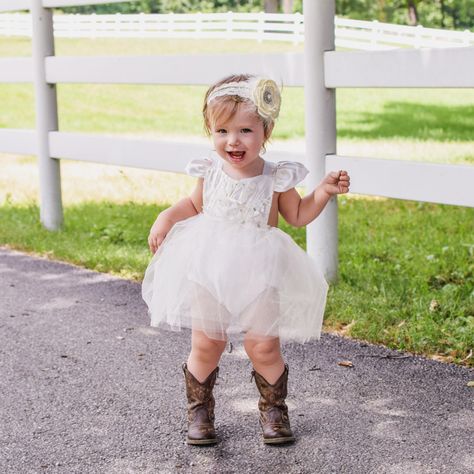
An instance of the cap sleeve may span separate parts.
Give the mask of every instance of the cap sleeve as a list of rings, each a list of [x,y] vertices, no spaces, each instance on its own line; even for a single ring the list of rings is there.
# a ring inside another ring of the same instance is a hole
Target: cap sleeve
[[[193,159],[187,164],[185,168],[185,172],[189,175],[194,177],[203,178],[208,170],[212,164],[212,160],[208,159]]]
[[[298,162],[282,161],[277,163],[277,168],[275,178],[275,183],[274,190],[277,192],[284,192],[294,187],[299,183],[306,177],[309,172],[305,166]]]

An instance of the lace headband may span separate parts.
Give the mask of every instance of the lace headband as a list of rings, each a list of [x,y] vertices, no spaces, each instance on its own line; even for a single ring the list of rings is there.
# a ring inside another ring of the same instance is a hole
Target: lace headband
[[[225,96],[238,96],[251,101],[255,104],[258,114],[264,119],[269,119],[274,120],[278,117],[281,101],[281,97],[279,89],[276,83],[272,80],[259,77],[250,77],[247,81],[233,82],[223,84],[215,88],[209,95],[207,99],[207,104],[218,97]]]

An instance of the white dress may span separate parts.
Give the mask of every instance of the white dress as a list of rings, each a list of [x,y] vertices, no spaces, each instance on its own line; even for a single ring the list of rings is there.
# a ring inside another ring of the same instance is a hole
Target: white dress
[[[265,163],[262,175],[241,179],[230,178],[222,168],[223,161],[219,158],[192,160],[185,170],[192,176],[204,178],[203,211],[174,225],[150,262],[143,281],[142,294],[151,315],[151,325],[176,330],[186,327],[204,331],[211,338],[225,340],[229,334],[250,332],[254,335],[280,337],[281,341],[306,341],[320,336],[328,286],[315,261],[284,232],[267,224],[274,191],[283,192],[292,188],[304,178],[308,172],[302,164],[294,162]]]

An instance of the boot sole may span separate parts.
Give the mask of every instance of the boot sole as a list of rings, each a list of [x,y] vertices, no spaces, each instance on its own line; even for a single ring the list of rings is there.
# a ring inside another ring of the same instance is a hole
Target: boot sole
[[[217,444],[218,440],[216,439],[211,439],[195,440],[187,438],[187,444],[190,445],[201,445],[199,446],[208,445],[213,445]]]
[[[266,439],[264,438],[263,440],[265,444],[273,444],[271,445],[278,444],[284,444],[291,443],[295,441],[295,438],[293,437],[288,437],[284,438],[280,438],[270,439],[272,438]]]

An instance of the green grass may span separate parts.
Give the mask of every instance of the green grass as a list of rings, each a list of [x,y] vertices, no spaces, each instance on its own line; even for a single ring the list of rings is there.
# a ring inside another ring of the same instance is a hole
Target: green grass
[[[394,200],[357,200],[343,199],[341,203],[340,247],[341,275],[339,284],[334,289],[327,308],[327,323],[340,327],[355,322],[349,331],[352,336],[372,341],[382,342],[390,346],[421,353],[438,353],[458,360],[465,358],[474,347],[474,209]]]
[[[78,132],[171,135],[203,135],[201,119],[202,101],[206,88],[198,86],[89,85],[66,84],[58,86],[58,102],[60,131]],[[383,90],[345,89],[338,91],[337,110],[338,138],[356,140],[384,140],[389,139],[440,142],[471,142],[474,125],[474,90],[405,90],[387,89]],[[0,126],[11,128],[34,128],[34,98],[32,85],[0,85],[0,101],[4,105],[0,113]],[[283,92],[282,109],[273,137],[277,139],[302,139],[304,135],[304,107],[303,92],[301,88],[285,88]]]
[[[446,360],[459,362],[466,358],[474,344],[474,210],[467,208],[390,200],[368,200],[343,197],[340,201],[340,278],[338,284],[331,286],[325,318],[326,329],[335,330],[354,337],[418,353],[441,356]],[[166,207],[142,203],[83,202],[65,207],[65,225],[62,231],[53,233],[43,230],[38,221],[37,205],[15,205],[5,202],[1,207],[0,244],[70,262],[103,272],[110,272],[129,278],[140,280],[150,258],[146,242],[148,231],[158,212]],[[305,230],[293,228],[281,222],[279,226],[304,248]],[[467,365],[474,365],[473,358],[463,361]]]
[[[82,38],[78,39],[56,38],[55,43],[55,55],[60,56],[86,56],[95,55],[99,56],[114,55],[135,55],[140,56],[166,54],[213,53],[237,53],[260,52],[271,53],[303,51],[303,44],[294,45],[290,42],[278,42],[266,41],[261,43],[251,40],[201,39],[159,38],[150,39],[128,38],[100,38],[94,39]],[[15,38],[1,37],[0,48],[0,56],[30,56],[32,51],[31,39],[25,38]]]
[[[340,199],[340,278],[338,284],[331,286],[325,321],[326,328],[343,334],[472,366],[474,359],[467,356],[474,348],[474,209],[393,200],[344,197]],[[150,256],[145,242],[149,227],[159,211],[191,189],[193,180],[187,177],[140,170],[125,170],[111,166],[66,162],[61,165],[65,211],[65,228],[57,233],[47,232],[40,226],[38,216],[38,170],[35,158],[0,155],[0,244],[140,280]],[[337,91],[338,153],[347,155],[453,163],[474,164],[474,90],[436,89],[343,89]],[[188,86],[85,85],[58,85],[60,130],[140,136],[202,136],[201,109],[204,87]],[[222,41],[166,40],[57,40],[57,55],[167,54],[201,52],[244,52],[248,50],[269,52],[302,50],[289,44]],[[0,84],[0,128],[34,128],[34,94],[32,85]],[[299,88],[284,88],[282,112],[272,137],[277,140],[294,140],[299,147],[304,135],[303,91]],[[0,56],[30,56],[30,40],[1,40]],[[295,229],[282,223],[281,227],[304,248],[305,229]]]

